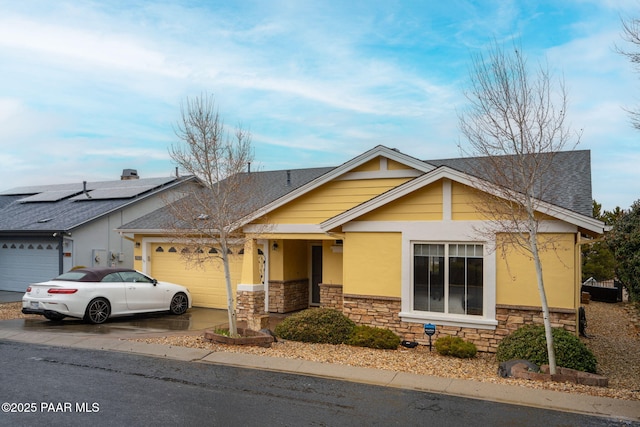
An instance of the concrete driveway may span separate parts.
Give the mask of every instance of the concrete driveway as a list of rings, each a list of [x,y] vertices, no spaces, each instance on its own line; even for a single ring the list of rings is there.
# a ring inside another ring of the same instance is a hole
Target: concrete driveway
[[[166,313],[159,313],[113,318],[100,325],[87,324],[82,319],[66,318],[60,322],[52,322],[41,316],[32,315],[25,319],[16,319],[0,321],[0,329],[8,329],[23,332],[54,333],[64,333],[86,335],[106,335],[115,338],[149,337],[183,333],[188,334],[200,333],[204,330],[213,328],[228,323],[227,310],[202,308],[196,307],[188,310],[185,314],[177,316]],[[21,301],[23,293],[0,291],[0,303]]]

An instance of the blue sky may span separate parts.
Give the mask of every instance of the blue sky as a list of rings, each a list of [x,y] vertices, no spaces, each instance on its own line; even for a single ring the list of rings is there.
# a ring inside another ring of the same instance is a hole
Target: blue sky
[[[564,77],[570,100],[569,111],[571,128],[583,132],[579,148],[592,150],[593,197],[607,208],[627,208],[640,197],[640,132],[632,129],[625,109],[640,104],[640,76],[634,72],[628,60],[615,52],[615,46],[628,47],[621,37],[621,17],[640,17],[640,3],[635,0],[491,1],[228,1],[10,1],[0,0],[0,189],[37,184],[118,179],[124,168],[135,168],[142,177],[168,176],[175,171],[167,150],[176,140],[172,129],[179,117],[180,100],[206,92],[213,93],[225,123],[231,127],[240,123],[252,133],[257,167],[266,170],[338,165],[381,143],[421,159],[459,157],[458,112],[465,108],[464,88],[468,85],[470,55],[483,51],[494,39],[503,44],[517,40],[531,63],[546,61],[557,77]]]

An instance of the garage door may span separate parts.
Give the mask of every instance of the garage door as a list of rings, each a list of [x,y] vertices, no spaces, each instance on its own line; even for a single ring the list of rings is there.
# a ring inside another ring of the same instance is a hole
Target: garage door
[[[222,261],[217,258],[206,264],[204,268],[187,264],[181,252],[185,249],[177,244],[151,244],[151,275],[159,280],[176,283],[187,287],[192,295],[194,306],[227,309],[226,287]],[[234,296],[237,285],[241,279],[242,260],[241,247],[231,247],[231,254],[229,255],[231,279]]]
[[[0,290],[24,292],[29,284],[49,280],[59,274],[58,242],[54,240],[1,239],[0,244]]]

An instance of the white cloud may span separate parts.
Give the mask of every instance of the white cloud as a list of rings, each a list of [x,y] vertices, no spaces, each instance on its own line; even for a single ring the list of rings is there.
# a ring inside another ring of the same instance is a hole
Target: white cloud
[[[376,145],[384,144],[420,158],[456,157],[458,135],[456,110],[464,103],[460,82],[464,82],[469,54],[491,41],[526,36],[534,54],[548,47],[549,65],[564,76],[569,89],[571,121],[575,128],[584,128],[584,148],[594,149],[594,168],[601,163],[618,167],[604,148],[611,143],[627,148],[634,135],[622,107],[638,104],[638,78],[624,58],[613,52],[613,45],[620,40],[619,18],[602,15],[598,1],[584,7],[579,0],[562,5],[565,16],[541,13],[556,6],[509,1],[477,2],[459,0],[453,3],[431,2],[421,5],[388,3],[310,2],[166,2],[4,2],[0,19],[0,94],[0,166],[30,167],[28,176],[93,179],[88,174],[113,177],[124,167],[138,168],[143,175],[171,170],[166,148],[175,139],[170,126],[179,117],[179,100],[205,92],[213,93],[227,124],[243,123],[252,133],[262,162],[271,169],[291,161],[290,167],[338,164]],[[634,175],[625,173],[618,183]]]
[[[16,98],[0,98],[0,146],[6,148],[21,148],[20,144],[28,143],[31,138],[35,138],[38,135],[46,134],[52,131],[64,120],[55,113],[43,113],[27,106],[23,100]],[[22,141],[16,145],[16,140]]]
[[[166,148],[161,150],[155,149],[150,149],[131,147],[132,148],[124,147],[116,147],[112,148],[99,149],[93,148],[84,151],[83,155],[89,157],[124,159],[122,160],[133,159],[141,159],[166,160],[170,160],[170,157]]]
[[[151,74],[157,74],[177,78],[185,77],[188,73],[188,68],[168,64],[167,57],[156,50],[145,47],[141,41],[133,37],[113,32],[109,33],[98,32],[85,29],[64,27],[15,17],[11,18],[6,16],[0,19],[0,45],[6,48],[15,49],[21,52],[29,51],[31,55],[35,54],[48,56],[58,62],[64,63],[66,67],[72,69],[76,67],[105,67],[130,72],[139,72]]]

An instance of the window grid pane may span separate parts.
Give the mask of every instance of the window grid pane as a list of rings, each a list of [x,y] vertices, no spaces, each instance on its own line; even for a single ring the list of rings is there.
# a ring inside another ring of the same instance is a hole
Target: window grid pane
[[[447,244],[447,253],[445,257],[445,244],[414,244],[414,288],[413,292],[414,302],[413,310],[466,315],[483,315],[483,244],[455,244]],[[448,277],[447,284],[444,277]]]
[[[444,245],[440,244],[416,244],[414,247],[414,272],[413,309],[421,311],[444,312]]]

